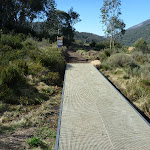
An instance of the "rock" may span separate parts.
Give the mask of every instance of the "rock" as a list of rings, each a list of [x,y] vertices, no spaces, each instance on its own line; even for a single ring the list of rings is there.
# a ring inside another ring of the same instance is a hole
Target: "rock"
[[[130,47],[129,46],[128,51],[132,52],[135,48],[136,47]]]
[[[93,60],[95,61],[91,61],[91,64],[97,68],[99,68],[101,64],[102,63],[98,60]]]

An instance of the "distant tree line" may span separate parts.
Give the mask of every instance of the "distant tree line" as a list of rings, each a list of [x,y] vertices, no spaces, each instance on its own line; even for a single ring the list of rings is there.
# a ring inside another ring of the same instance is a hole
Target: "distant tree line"
[[[31,35],[39,37],[41,40],[44,36],[45,38],[49,38],[52,40],[56,40],[56,36],[58,33],[58,29],[60,30],[60,34],[64,36],[65,42],[67,46],[71,44],[74,38],[74,33],[75,29],[73,28],[74,24],[80,21],[79,17],[80,15],[71,8],[68,12],[61,11],[56,9],[56,5],[55,0],[4,0],[0,0],[0,29],[5,33],[12,31],[20,33],[24,33],[26,34],[30,33]],[[35,23],[38,19],[42,23]]]

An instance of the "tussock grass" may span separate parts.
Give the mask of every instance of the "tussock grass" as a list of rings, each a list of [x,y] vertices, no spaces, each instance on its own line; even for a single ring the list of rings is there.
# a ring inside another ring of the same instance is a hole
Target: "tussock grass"
[[[134,51],[129,54],[124,50],[121,49],[116,52],[116,50],[105,50],[100,52],[100,60],[102,60],[101,71],[116,85],[118,89],[120,89],[123,94],[142,111],[150,118],[150,98],[149,100],[150,94],[150,60],[150,56],[148,53],[144,53],[141,51]]]

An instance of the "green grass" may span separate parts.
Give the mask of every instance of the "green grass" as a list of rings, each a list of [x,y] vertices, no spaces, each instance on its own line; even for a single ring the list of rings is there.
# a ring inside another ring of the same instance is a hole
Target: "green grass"
[[[29,145],[31,148],[36,147],[41,147],[43,149],[48,149],[47,145],[45,145],[47,144],[43,142],[40,138],[36,137],[32,137],[31,139],[27,139],[26,141]]]

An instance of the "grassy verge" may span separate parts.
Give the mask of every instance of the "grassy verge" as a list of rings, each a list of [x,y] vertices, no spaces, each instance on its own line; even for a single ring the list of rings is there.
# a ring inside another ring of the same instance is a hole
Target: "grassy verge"
[[[62,50],[58,50],[55,44],[50,44],[46,39],[40,42],[35,39],[31,37],[27,37],[22,34],[15,35],[3,34],[0,39],[0,105],[0,140],[1,144],[0,149],[32,149],[36,148],[41,149],[53,149],[55,142],[60,101],[61,101],[61,94],[62,90],[63,78],[65,67],[65,61]],[[14,139],[11,143],[8,138]],[[19,141],[20,136],[23,138]]]
[[[111,50],[107,49],[100,52],[100,59],[102,63],[100,71],[123,93],[135,106],[143,112],[144,112],[146,116],[150,118],[150,82],[149,84],[150,78],[150,54],[146,53],[145,54],[139,51],[134,51],[130,53],[126,50],[125,49],[121,49],[117,50],[118,49]]]
[[[101,63],[100,71],[118,88],[130,101],[132,103],[140,110],[149,118],[150,118],[150,55],[148,50],[147,53],[143,53],[142,50],[138,49],[134,49],[133,51],[129,51],[127,47],[118,48],[110,49],[106,49],[98,51],[93,51],[93,54],[91,54],[91,50],[78,47],[77,53],[90,60],[97,59],[101,60],[102,65]]]

